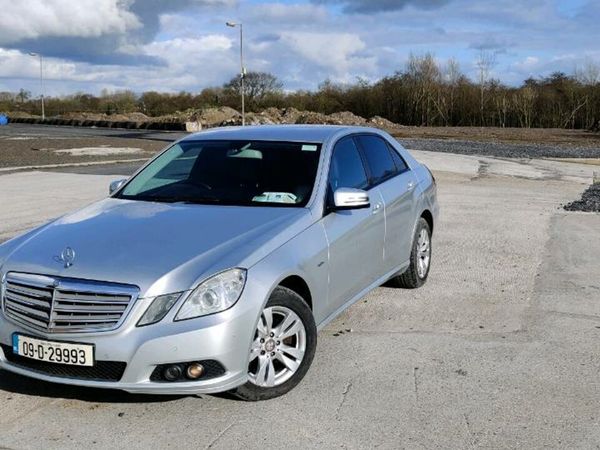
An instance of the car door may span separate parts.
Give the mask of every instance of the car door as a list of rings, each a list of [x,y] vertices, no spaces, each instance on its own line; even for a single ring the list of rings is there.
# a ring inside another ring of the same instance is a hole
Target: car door
[[[379,189],[375,187],[370,189],[363,161],[355,142],[351,137],[346,137],[336,144],[332,154],[328,182],[328,204],[332,204],[334,190],[344,187],[367,190],[370,198],[370,208],[336,211],[328,211],[323,218],[323,224],[329,244],[329,285],[328,308],[330,314],[337,310],[358,293],[378,278],[383,258],[384,229],[385,225],[383,202]]]
[[[405,264],[409,259],[412,245],[415,210],[416,180],[413,173],[401,156],[389,143],[380,136],[366,134],[356,138],[365,156],[372,184],[378,186],[384,202],[386,226],[384,244],[383,273],[387,273]]]

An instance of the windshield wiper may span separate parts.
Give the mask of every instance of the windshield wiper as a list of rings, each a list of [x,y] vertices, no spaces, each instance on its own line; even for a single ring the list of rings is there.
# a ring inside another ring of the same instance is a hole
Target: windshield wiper
[[[197,198],[181,198],[176,202],[178,203],[191,204],[197,204],[218,203],[225,203],[224,201],[218,198],[212,197],[199,197]]]
[[[133,200],[151,201],[158,202],[174,203],[195,204],[223,203],[225,202],[219,198],[213,197],[191,197],[169,196],[138,196],[130,198]]]

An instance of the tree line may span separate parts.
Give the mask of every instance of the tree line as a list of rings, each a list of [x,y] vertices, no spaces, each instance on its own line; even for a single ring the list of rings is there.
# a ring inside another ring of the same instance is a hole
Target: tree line
[[[289,107],[328,114],[343,111],[348,111],[366,118],[380,116],[402,125],[429,126],[494,126],[498,127],[600,129],[600,68],[590,61],[573,74],[555,72],[548,76],[527,79],[519,86],[508,86],[490,76],[496,61],[492,53],[481,52],[476,62],[478,76],[476,80],[469,79],[461,70],[456,60],[452,59],[442,65],[430,54],[411,56],[404,68],[375,82],[359,79],[349,84],[341,84],[326,80],[315,90],[285,91],[281,82],[272,74],[260,72],[248,72],[244,79],[247,109],[257,112],[269,107],[285,108]],[[139,94],[129,91],[112,92],[104,91],[99,96],[83,93],[46,99],[46,115],[59,115],[74,112],[89,112],[111,114],[125,114],[139,112],[152,117],[174,114],[185,110],[224,106],[240,109],[240,77],[236,76],[222,86],[206,88],[196,94],[185,92],[176,93],[146,92]],[[34,99],[28,91],[21,89],[18,93],[0,92],[0,111],[21,111],[35,114],[39,113],[39,99]]]

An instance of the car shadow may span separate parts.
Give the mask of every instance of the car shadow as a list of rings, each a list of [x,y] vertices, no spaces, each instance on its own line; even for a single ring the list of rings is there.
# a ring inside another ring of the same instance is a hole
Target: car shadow
[[[202,397],[191,395],[163,395],[131,394],[124,391],[57,384],[18,375],[8,371],[0,370],[0,391],[39,397],[69,399],[95,403],[162,403],[179,400],[188,397],[193,397],[200,398]]]

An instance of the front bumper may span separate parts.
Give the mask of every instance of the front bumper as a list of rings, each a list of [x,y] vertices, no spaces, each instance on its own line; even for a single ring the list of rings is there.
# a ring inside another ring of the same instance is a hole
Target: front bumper
[[[64,341],[95,345],[95,361],[126,362],[126,368],[119,381],[104,381],[52,375],[29,369],[10,361],[0,346],[0,368],[22,375],[50,382],[89,387],[124,390],[133,393],[164,394],[195,394],[223,392],[234,388],[246,382],[249,350],[262,302],[259,293],[247,285],[242,296],[234,307],[224,312],[200,318],[173,323],[171,315],[177,310],[178,304],[161,323],[142,327],[135,326],[151,300],[138,300],[123,326],[115,331],[102,333],[60,334],[35,332],[6,318],[0,312],[0,344],[11,347],[13,334],[18,333],[53,341]],[[214,359],[225,367],[225,373],[221,376],[204,380],[173,382],[150,381],[150,377],[157,365]]]

